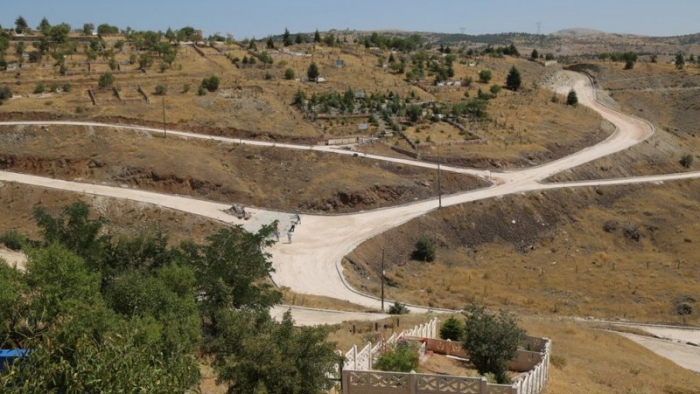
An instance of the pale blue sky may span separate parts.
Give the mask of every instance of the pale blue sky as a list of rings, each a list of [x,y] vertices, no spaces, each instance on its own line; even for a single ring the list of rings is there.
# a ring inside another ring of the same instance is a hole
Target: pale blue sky
[[[87,22],[96,24],[108,23],[123,29],[128,26],[138,30],[162,30],[187,26],[204,29],[205,35],[232,33],[236,39],[281,34],[286,26],[291,33],[349,29],[360,30],[398,29],[402,30],[459,33],[462,27],[466,34],[513,32],[537,33],[537,22],[541,22],[541,33],[549,33],[570,27],[584,27],[614,33],[626,33],[661,36],[692,34],[700,31],[700,0],[478,0],[402,0],[353,0],[343,1],[325,0],[173,0],[165,1],[137,0],[88,1],[64,0],[3,0],[0,15],[0,26],[12,27],[17,16],[22,15],[32,27],[36,27],[44,15],[53,24],[66,22],[79,29]]]

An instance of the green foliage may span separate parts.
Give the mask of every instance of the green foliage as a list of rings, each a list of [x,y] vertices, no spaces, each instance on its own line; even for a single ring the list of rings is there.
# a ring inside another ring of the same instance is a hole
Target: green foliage
[[[421,117],[422,116],[423,108],[417,105],[410,105],[406,107],[406,114],[411,122],[415,124]]]
[[[457,341],[462,339],[464,332],[464,321],[454,316],[451,316],[443,323],[440,332],[440,338],[444,340],[448,340]]]
[[[489,70],[482,70],[478,72],[480,82],[485,83],[489,83],[489,82],[492,78],[492,72]]]
[[[101,75],[98,81],[98,87],[102,89],[108,87],[112,86],[115,80],[114,75],[110,72],[105,72],[105,73]]]
[[[685,168],[689,168],[691,167],[693,163],[694,157],[692,154],[684,154],[680,160],[680,164]]]
[[[491,86],[490,89],[491,94],[495,97],[497,97],[498,94],[501,90],[501,86],[496,84],[495,84]]]
[[[566,104],[572,106],[576,106],[578,103],[578,99],[576,91],[573,89],[571,89],[568,94],[567,97]]]
[[[466,317],[463,346],[469,355],[470,360],[480,374],[493,373],[498,383],[507,383],[509,379],[507,375],[507,362],[517,356],[518,345],[525,337],[525,332],[517,325],[517,321],[513,315],[505,311],[495,315],[486,312],[483,306],[472,305],[466,309]]]
[[[202,86],[200,85],[197,92],[198,96],[203,96],[207,94],[207,90]]]
[[[16,33],[21,34],[30,30],[29,29],[27,22],[21,15],[16,19],[15,24],[16,28],[15,29]]]
[[[44,84],[41,82],[37,84],[33,92],[35,94],[39,94],[44,93],[46,89]]]
[[[208,244],[195,252],[191,257],[197,271],[198,293],[202,299],[201,304],[203,316],[213,322],[214,327],[217,328],[216,317],[219,311],[244,308],[250,310],[266,310],[281,300],[281,294],[265,280],[274,270],[264,247],[270,246],[274,229],[269,225],[264,227],[256,233],[249,233],[240,226],[224,228],[208,238]]]
[[[291,36],[288,29],[286,27],[283,36],[283,44],[285,47],[290,46],[291,46],[293,42],[292,41]]]
[[[314,34],[314,38],[313,42],[315,43],[319,43],[321,42],[321,38],[320,34],[318,30],[316,30]]]
[[[539,51],[538,53],[537,49],[533,49],[533,51],[531,53],[531,59],[535,60],[539,58]]]
[[[307,76],[310,80],[314,81],[319,77],[320,73],[319,69],[316,63],[312,62],[308,68],[307,71]]]
[[[3,243],[8,249],[12,250],[17,251],[21,250],[23,245],[26,241],[26,238],[19,233],[15,230],[8,230],[0,236],[0,243]]]
[[[380,355],[376,362],[373,365],[375,369],[394,372],[410,372],[416,370],[418,366],[419,360],[417,349],[407,343],[400,343],[395,345]]]
[[[394,304],[390,306],[388,313],[391,314],[396,314],[400,315],[405,314],[407,314],[411,311],[404,305],[397,301],[396,300]]]
[[[683,55],[684,54],[678,53],[675,58],[675,62],[674,63],[676,68],[678,69],[682,69],[685,65],[685,60]]]
[[[520,74],[518,70],[515,66],[512,66],[507,76],[506,83],[506,88],[513,91],[517,91],[521,85],[521,78]]]
[[[154,93],[156,95],[165,95],[167,92],[167,86],[166,86],[162,84],[157,84],[159,85],[156,85]]]
[[[200,86],[211,92],[218,90],[220,82],[220,78],[217,76],[212,75],[208,78],[204,78]]]
[[[183,83],[182,93],[186,93],[189,92],[190,88],[190,84],[186,83],[184,85]]]
[[[240,311],[236,312],[222,311],[218,318],[221,322],[221,330],[213,346],[216,354],[214,368],[218,375],[217,382],[228,385],[230,393],[306,394],[321,393],[329,389],[333,384],[325,375],[334,371],[335,366],[340,360],[334,352],[334,345],[325,341],[329,332],[323,327],[303,327],[295,330],[290,312],[286,312],[281,323],[274,323],[267,312]]]
[[[415,246],[415,250],[412,252],[412,258],[421,261],[427,262],[431,262],[435,260],[436,256],[436,252],[434,243],[428,236],[424,235],[418,239]]]
[[[82,30],[84,35],[88,36],[92,35],[93,32],[95,28],[94,24],[90,23],[85,23]]]
[[[285,79],[290,80],[296,79],[295,78],[295,73],[293,69],[291,68],[287,68],[285,71]]]

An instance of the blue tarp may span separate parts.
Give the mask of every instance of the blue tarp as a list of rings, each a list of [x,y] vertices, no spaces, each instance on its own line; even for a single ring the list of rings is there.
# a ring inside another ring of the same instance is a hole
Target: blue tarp
[[[27,349],[0,349],[0,372],[2,372],[6,365],[10,365],[15,359],[25,357],[28,351]]]

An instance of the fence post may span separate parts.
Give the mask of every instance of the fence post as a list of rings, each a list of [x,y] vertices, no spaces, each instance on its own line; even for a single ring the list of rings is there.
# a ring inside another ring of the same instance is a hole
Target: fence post
[[[479,393],[482,394],[488,394],[488,382],[486,378],[482,376],[480,384],[480,388]]]
[[[357,346],[355,345],[354,344],[352,349],[353,353],[353,364],[352,368],[353,370],[357,370],[358,369],[357,362]]]
[[[351,372],[343,370],[341,377],[342,383],[342,393],[345,394],[349,394],[350,392],[350,386],[349,382],[350,378],[350,373]]]
[[[372,366],[373,362],[372,358],[372,343],[370,340],[368,343],[368,363],[367,370],[370,371],[372,370]]]
[[[418,385],[416,372],[415,371],[411,371],[408,377],[409,379],[409,393],[412,394],[416,394]]]

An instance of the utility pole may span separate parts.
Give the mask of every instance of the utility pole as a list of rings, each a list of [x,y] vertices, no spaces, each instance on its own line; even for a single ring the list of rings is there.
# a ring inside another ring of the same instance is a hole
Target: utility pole
[[[384,265],[385,251],[383,247],[382,250],[381,271],[381,311],[384,312],[384,278],[385,272]]]
[[[165,107],[164,96],[162,98],[162,104],[163,120],[163,124],[164,138],[167,138],[166,123]]]
[[[439,147],[438,148],[438,159],[437,168],[438,172],[437,176],[438,176],[437,182],[438,192],[439,204],[439,208],[443,207],[442,206],[441,191],[441,159]]]

